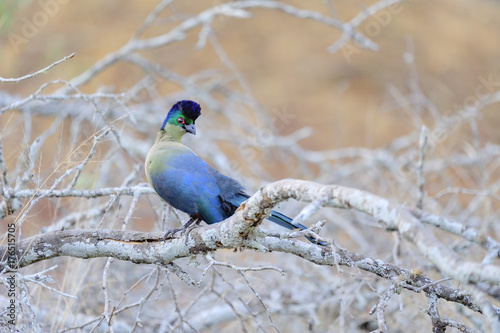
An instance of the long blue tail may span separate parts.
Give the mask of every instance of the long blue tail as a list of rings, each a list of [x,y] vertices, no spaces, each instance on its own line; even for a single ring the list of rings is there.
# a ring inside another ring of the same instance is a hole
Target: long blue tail
[[[271,221],[281,226],[290,230],[298,229],[303,230],[307,229],[307,227],[301,224],[294,224],[291,218],[283,214],[273,210],[268,218]],[[232,203],[234,210],[245,200],[246,200],[250,197],[244,193],[239,193],[238,196],[235,196]],[[318,242],[311,237],[305,236],[310,242],[324,246],[328,246],[327,242]]]
[[[299,229],[304,230],[308,228],[301,224],[296,224],[292,223],[292,219],[278,212],[273,210],[270,215],[268,219],[273,222],[281,226],[291,230],[295,229]],[[305,237],[311,242],[315,244],[319,244],[324,246],[328,245],[327,243],[323,242],[318,242],[312,238],[307,236]]]

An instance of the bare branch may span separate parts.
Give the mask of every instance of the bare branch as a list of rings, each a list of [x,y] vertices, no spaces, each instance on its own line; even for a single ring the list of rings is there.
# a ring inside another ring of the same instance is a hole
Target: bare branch
[[[65,61],[74,57],[76,53],[73,53],[61,59],[42,69],[36,72],[17,78],[10,78],[8,79],[0,77],[0,82],[6,83],[11,82],[17,83],[23,80],[32,78],[37,76],[37,75],[45,73],[53,67]]]
[[[417,246],[420,252],[429,259],[446,275],[465,283],[476,282],[488,282],[494,284],[500,283],[500,268],[493,265],[486,265],[464,261],[443,244],[416,219],[411,210],[399,205],[392,204],[385,199],[369,193],[336,185],[325,186],[310,182],[298,180],[282,180],[264,187],[256,194],[249,199],[247,203],[250,207],[245,213],[244,218],[248,220],[255,220],[260,212],[257,206],[268,210],[281,201],[292,198],[300,201],[311,202],[321,199],[327,199],[322,205],[326,206],[357,210],[372,217],[388,230],[398,230],[403,237]]]
[[[198,228],[191,231],[187,241],[182,238],[163,241],[163,232],[146,233],[130,231],[119,231],[98,229],[94,230],[75,230],[57,231],[39,235],[20,241],[18,245],[18,268],[27,266],[39,261],[62,256],[69,256],[80,258],[111,257],[139,264],[154,264],[168,267],[174,260],[200,253],[208,253],[224,248],[242,247],[255,248],[257,240],[245,237],[245,231],[248,236],[253,220],[249,219],[256,210],[247,205],[226,221],[210,227]],[[289,253],[320,265],[341,265],[359,268],[388,279],[403,276],[406,281],[402,286],[410,290],[418,289],[434,293],[438,297],[465,305],[475,311],[480,311],[466,292],[451,288],[409,271],[362,255],[339,249],[333,252],[328,248],[292,240],[273,238],[265,238],[259,247],[274,251]],[[0,251],[1,257],[5,258],[6,246],[1,246]],[[271,203],[269,198],[260,203],[266,208]],[[500,316],[500,309],[494,307],[496,314]],[[258,222],[265,216],[261,214]]]

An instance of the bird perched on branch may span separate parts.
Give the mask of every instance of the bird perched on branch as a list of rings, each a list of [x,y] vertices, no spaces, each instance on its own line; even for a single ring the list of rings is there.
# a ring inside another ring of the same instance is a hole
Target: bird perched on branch
[[[218,172],[190,149],[181,143],[181,139],[185,133],[196,134],[195,122],[201,113],[201,107],[195,102],[187,100],[182,100],[173,105],[162,125],[155,142],[146,157],[145,166],[146,175],[149,182],[160,197],[173,207],[186,213],[190,216],[190,220],[184,225],[183,229],[175,229],[166,233],[165,238],[173,236],[178,230],[185,230],[194,224],[198,224],[202,220],[209,224],[218,223],[233,215],[237,208],[249,197],[239,182]],[[272,210],[269,220],[291,230],[296,229],[307,229],[303,224],[293,224],[291,218]],[[307,237],[311,242],[316,243],[313,238]]]

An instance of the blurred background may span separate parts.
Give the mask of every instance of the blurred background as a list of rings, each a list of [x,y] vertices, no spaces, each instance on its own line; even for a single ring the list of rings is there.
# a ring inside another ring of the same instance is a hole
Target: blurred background
[[[364,50],[351,43],[343,50],[331,55],[327,49],[341,36],[341,32],[314,21],[305,21],[282,13],[261,9],[253,10],[251,19],[216,18],[212,24],[219,43],[247,83],[255,99],[270,109],[285,109],[294,116],[290,124],[279,129],[286,134],[305,126],[314,128],[313,134],[301,143],[309,148],[324,149],[353,146],[377,147],[389,142],[395,136],[407,133],[412,126],[386,105],[393,101],[388,87],[393,86],[405,93],[409,91],[410,72],[403,58],[410,38],[415,58],[415,65],[422,92],[432,100],[442,113],[452,113],[454,105],[461,105],[481,82],[479,78],[493,75],[494,82],[500,81],[500,45],[497,41],[500,25],[497,19],[498,1],[447,1],[431,2],[405,1],[392,13],[388,10],[366,21],[358,29],[379,45],[379,52]],[[76,58],[35,79],[15,85],[2,85],[3,90],[22,95],[31,94],[43,83],[53,79],[69,80],[109,53],[118,49],[128,41],[152,9],[157,5],[157,1],[124,2],[116,0],[79,2],[75,1],[57,1],[45,24],[43,18],[31,38],[23,38],[23,31],[43,7],[36,1],[2,1],[0,69],[3,77],[18,77],[42,68],[76,51]],[[215,51],[208,47],[201,50],[196,49],[198,29],[191,32],[185,40],[154,51],[152,56],[155,61],[183,75],[189,75],[208,68],[224,70]],[[175,1],[145,36],[153,36],[172,28],[181,19],[223,2]],[[119,65],[107,70],[81,90],[91,92],[100,87],[109,86],[115,91],[122,91],[134,84],[143,73],[127,65]],[[307,4],[307,9],[335,15],[342,21],[348,21],[375,1],[330,1],[312,1]],[[499,140],[499,120],[493,111],[482,114],[485,120],[480,129],[492,139]],[[165,92],[172,92],[180,87],[164,86]],[[287,3],[300,7],[301,2],[287,1]],[[9,38],[9,32],[22,38]]]
[[[193,99],[202,105],[202,115],[197,122],[197,136],[186,138],[185,143],[222,172],[239,179],[252,193],[266,183],[287,177],[360,188],[412,208],[422,199],[424,209],[453,218],[498,238],[500,172],[499,167],[500,116],[497,92],[500,87],[500,2],[483,0],[404,1],[391,6],[392,1],[285,1],[281,3],[345,22],[362,22],[354,29],[374,42],[365,44],[343,39],[343,31],[324,22],[264,6],[250,7],[253,1],[170,1],[149,26],[143,26],[160,1],[56,1],[0,1],[0,78],[15,78],[37,71],[74,52],[76,56],[31,79],[15,83],[0,83],[0,134],[6,166],[11,173],[11,187],[21,183],[28,189],[48,189],[60,178],[60,187],[70,186],[72,179],[61,178],[65,171],[84,162],[96,136],[107,126],[113,127],[75,181],[75,188],[90,189],[137,185],[146,181],[141,163],[171,105],[178,99]],[[234,253],[221,251],[216,259],[246,265],[272,264],[287,270],[285,278],[273,271],[276,281],[270,282],[262,275],[252,273],[252,282],[275,315],[276,325],[285,331],[369,331],[374,319],[367,313],[386,284],[367,274],[315,265],[283,254]],[[132,303],[141,295],[123,294],[144,275],[156,273],[164,285],[190,296],[174,305],[173,296],[166,290],[145,303],[142,316],[151,319],[145,327],[166,329],[159,306],[169,308],[169,325],[178,330],[271,331],[268,316],[239,274],[221,269],[202,275],[203,268],[186,267],[196,280],[203,279],[201,290],[185,285],[163,269],[116,262],[111,270],[115,306],[122,296]],[[124,219],[131,215],[125,228],[144,231],[163,230],[181,223],[153,194],[133,203],[130,197],[111,199],[42,198],[31,206],[23,200],[18,207],[30,206],[28,215],[3,216],[5,221],[21,221],[23,237],[61,228],[121,228]],[[79,327],[103,312],[102,277],[106,259],[80,260],[61,258],[27,268],[35,272],[59,263],[54,275],[57,289],[80,297],[76,302],[36,287],[31,291],[38,322],[43,331],[87,330],[97,324]],[[323,219],[328,221],[321,234],[343,247],[411,268],[419,266],[434,279],[442,276],[410,245],[378,227],[376,222],[363,215],[323,209],[309,225]],[[152,42],[213,7],[247,2],[250,8],[219,15],[160,46],[131,51],[122,48],[135,37]],[[425,299],[409,294],[390,307],[392,328],[407,332],[409,320],[429,329],[429,320],[416,308],[425,306]],[[186,326],[175,313],[198,296],[204,310],[217,299],[222,314],[215,320],[195,321],[185,309]],[[417,165],[422,151],[419,141],[424,124],[428,130],[424,192],[420,191]],[[466,258],[480,258],[481,251],[450,237],[449,245],[464,250]],[[117,317],[115,330],[133,330],[133,318]],[[304,204],[287,201],[280,209],[293,217]],[[44,87],[33,100],[16,107],[7,107]],[[63,317],[53,318],[45,307],[55,302]],[[85,280],[80,282],[60,268],[69,267]],[[302,284],[304,289],[286,293],[282,287]],[[412,315],[404,317],[397,313],[404,302]],[[31,155],[36,137],[44,139],[37,153]],[[222,315],[242,311],[246,318]],[[121,276],[130,269],[137,271],[126,278]],[[351,297],[365,290],[364,297]],[[468,324],[481,326],[474,318]],[[128,56],[118,58],[119,50]],[[371,12],[378,3],[381,10]],[[89,211],[100,206],[100,212]]]

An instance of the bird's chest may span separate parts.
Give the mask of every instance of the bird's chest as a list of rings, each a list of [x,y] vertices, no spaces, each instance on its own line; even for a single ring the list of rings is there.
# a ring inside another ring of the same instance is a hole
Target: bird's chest
[[[192,171],[188,161],[183,160],[181,157],[171,155],[173,154],[157,154],[152,156],[145,162],[147,163],[146,167],[148,179],[157,192],[161,191],[165,192],[168,188],[168,197],[180,194],[183,190],[183,188],[188,187],[191,182],[190,180],[192,176]],[[163,195],[159,194],[165,199],[166,193]]]
[[[198,212],[198,206],[205,196],[212,194],[217,195],[219,190],[214,188],[212,177],[206,169],[205,165],[199,157],[192,153],[188,152],[180,152],[164,150],[150,152],[146,161],[146,172],[148,180],[158,194],[168,203],[174,207],[183,211],[191,215]]]

